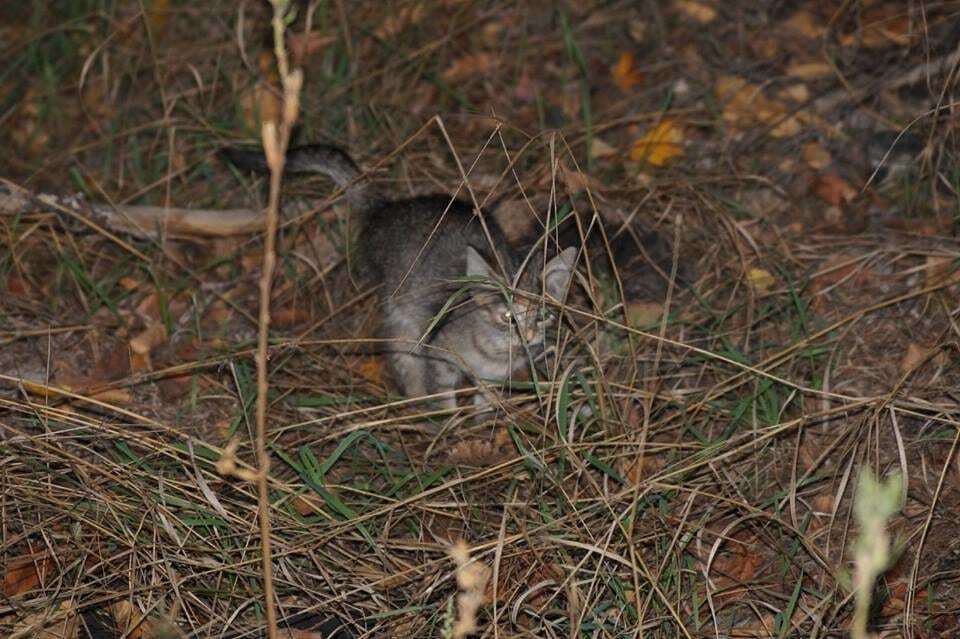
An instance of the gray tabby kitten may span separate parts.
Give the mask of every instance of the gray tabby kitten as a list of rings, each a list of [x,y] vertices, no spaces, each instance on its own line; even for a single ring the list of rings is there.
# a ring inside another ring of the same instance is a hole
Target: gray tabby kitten
[[[574,271],[576,249],[571,246],[544,264],[542,251],[535,252],[522,269],[522,257],[511,247],[492,215],[476,216],[472,204],[443,195],[391,200],[377,194],[348,155],[338,148],[322,145],[311,145],[288,150],[286,170],[292,173],[321,173],[344,189],[354,215],[361,217],[357,244],[361,267],[378,282],[383,314],[377,336],[389,341],[387,356],[392,375],[403,393],[410,397],[435,395],[446,409],[457,407],[452,392],[468,380],[505,380],[529,365],[530,358],[543,350],[546,329],[552,319],[545,306],[541,292],[563,303]],[[262,153],[227,149],[226,156],[239,168],[266,169]],[[474,399],[483,403],[480,393]]]

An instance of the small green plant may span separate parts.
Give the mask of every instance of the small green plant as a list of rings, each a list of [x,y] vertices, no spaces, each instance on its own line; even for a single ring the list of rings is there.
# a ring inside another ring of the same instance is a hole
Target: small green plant
[[[873,586],[878,576],[890,566],[892,557],[887,521],[901,508],[902,478],[898,473],[879,481],[868,468],[860,477],[854,505],[855,516],[861,532],[854,546],[855,570],[853,584],[856,601],[851,636],[855,639],[868,639],[867,627]]]

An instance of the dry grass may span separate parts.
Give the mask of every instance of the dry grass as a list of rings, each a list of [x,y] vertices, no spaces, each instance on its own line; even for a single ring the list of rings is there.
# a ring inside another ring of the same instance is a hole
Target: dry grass
[[[306,73],[300,141],[332,140],[355,151],[384,187],[400,194],[442,191],[481,201],[503,197],[511,234],[528,237],[558,232],[587,238],[581,285],[568,304],[550,368],[502,393],[496,414],[444,413],[392,392],[372,354],[373,290],[349,278],[350,218],[321,180],[287,181],[272,296],[268,402],[273,578],[281,627],[341,619],[356,636],[439,637],[458,629],[457,598],[467,595],[481,637],[836,637],[850,631],[854,616],[854,549],[886,546],[853,512],[853,491],[866,469],[905,478],[888,528],[892,553],[872,592],[868,630],[885,636],[944,637],[957,633],[960,554],[955,528],[960,507],[957,192],[955,26],[960,6],[947,2],[876,13],[897,3],[811,3],[803,9],[831,28],[811,39],[793,3],[678,3],[340,2],[303,3],[291,52]],[[265,624],[256,486],[216,471],[230,441],[238,468],[255,477],[257,301],[263,238],[192,242],[108,237],[53,211],[0,217],[0,634],[34,636],[58,623],[73,637],[87,624],[124,625],[129,637],[261,635]],[[274,113],[268,5],[91,0],[57,8],[0,8],[9,69],[0,76],[0,135],[13,151],[0,162],[0,176],[38,191],[82,191],[90,200],[215,208],[263,204],[260,185],[216,162],[216,147],[258,137],[259,116]],[[918,145],[907,170],[870,183],[874,142],[890,132]],[[650,167],[649,144],[630,161],[631,144],[665,121],[682,129],[682,154]],[[719,77],[743,78],[763,92],[768,115],[734,110],[715,90]],[[799,79],[794,65],[830,62],[828,75]],[[489,569],[489,580],[463,584],[464,565]],[[145,334],[152,347],[130,358],[129,342]],[[801,84],[809,95],[795,103],[782,92]],[[462,539],[460,574],[448,553]],[[663,253],[649,231],[675,246]]]

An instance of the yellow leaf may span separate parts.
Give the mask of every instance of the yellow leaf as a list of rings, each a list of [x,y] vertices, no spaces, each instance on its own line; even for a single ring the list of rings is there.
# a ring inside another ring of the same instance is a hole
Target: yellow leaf
[[[678,0],[675,4],[678,10],[694,20],[702,24],[706,24],[712,22],[717,16],[717,10],[713,7],[704,3],[687,0]]]
[[[644,162],[654,166],[664,166],[670,159],[683,155],[682,143],[684,138],[683,130],[673,118],[664,118],[661,122],[633,144],[630,153],[630,160]]]
[[[636,67],[636,61],[634,55],[629,52],[625,52],[620,55],[617,63],[611,69],[612,77],[619,88],[624,91],[628,91],[641,82],[641,76]]]
[[[751,287],[760,293],[767,293],[774,285],[776,281],[773,275],[765,269],[753,267],[749,269],[747,276],[747,280]]]
[[[792,137],[802,130],[802,122],[806,117],[805,112],[789,109],[781,102],[768,98],[759,86],[735,76],[722,76],[716,80],[715,91],[719,102],[723,104],[722,118],[729,126],[744,128],[760,123],[771,127],[769,135],[775,138]]]

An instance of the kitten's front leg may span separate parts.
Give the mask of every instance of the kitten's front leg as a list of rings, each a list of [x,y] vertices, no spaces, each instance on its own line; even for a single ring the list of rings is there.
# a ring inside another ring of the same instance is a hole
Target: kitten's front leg
[[[431,359],[428,368],[430,376],[430,388],[435,393],[448,393],[436,401],[444,408],[451,411],[457,409],[457,402],[454,392],[461,384],[464,377],[462,371],[451,363],[441,359]]]

